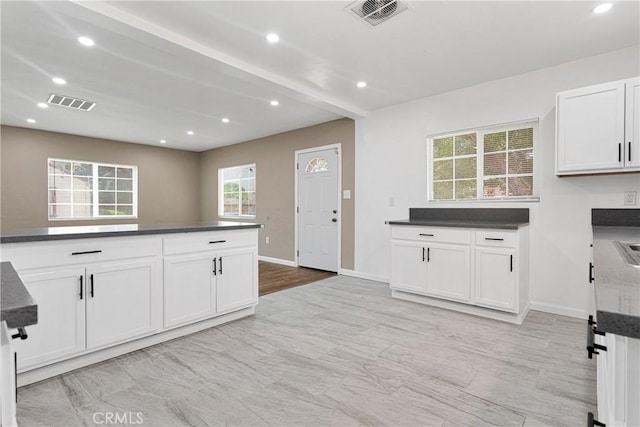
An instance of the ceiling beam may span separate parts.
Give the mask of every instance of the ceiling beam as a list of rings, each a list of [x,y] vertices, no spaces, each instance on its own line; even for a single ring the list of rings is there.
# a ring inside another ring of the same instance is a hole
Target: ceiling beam
[[[266,70],[191,39],[183,35],[127,12],[104,2],[76,0],[70,0],[72,3],[119,22],[167,41],[254,76],[279,86],[289,91],[292,97],[311,104],[331,112],[353,119],[363,118],[367,115],[367,111],[335,98],[331,97],[320,91]]]

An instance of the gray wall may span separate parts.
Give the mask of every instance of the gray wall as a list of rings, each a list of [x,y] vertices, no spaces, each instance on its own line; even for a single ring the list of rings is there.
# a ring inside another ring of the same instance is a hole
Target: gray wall
[[[294,261],[294,239],[295,229],[294,206],[295,196],[294,192],[295,174],[294,163],[296,150],[338,143],[342,144],[342,188],[351,191],[352,199],[342,201],[342,252],[341,267],[345,269],[353,269],[354,240],[354,200],[357,196],[354,191],[354,173],[355,155],[354,151],[355,131],[354,122],[348,118],[322,124],[203,152],[200,159],[201,189],[201,217],[205,220],[218,219],[218,204],[217,193],[218,169],[243,164],[256,163],[257,209],[256,222],[266,225],[260,232],[259,255],[285,260]],[[265,236],[270,236],[270,245],[265,244]]]
[[[124,220],[125,224],[132,222],[147,223],[198,221],[200,214],[199,193],[199,153],[50,132],[6,126],[2,126],[0,130],[1,136],[0,156],[1,174],[1,226],[3,231],[22,228],[37,227],[123,223],[123,220],[99,220],[49,221],[47,211],[47,161],[49,157],[97,162],[129,164],[138,166],[138,220]]]

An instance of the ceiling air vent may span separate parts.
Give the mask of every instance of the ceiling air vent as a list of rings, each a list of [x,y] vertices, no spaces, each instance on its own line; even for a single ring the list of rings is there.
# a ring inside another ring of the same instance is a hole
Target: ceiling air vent
[[[360,0],[349,5],[346,9],[355,14],[359,19],[368,23],[372,26],[376,26],[405,11],[409,8],[408,2],[399,0]]]
[[[51,94],[47,102],[53,105],[57,105],[85,111],[89,111],[97,104],[94,102],[80,99],[72,97],[54,94]]]

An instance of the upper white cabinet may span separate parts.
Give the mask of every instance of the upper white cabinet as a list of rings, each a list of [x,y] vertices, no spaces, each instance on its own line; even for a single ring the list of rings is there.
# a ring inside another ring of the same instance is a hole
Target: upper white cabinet
[[[640,170],[640,133],[639,129],[640,111],[640,78],[632,78],[558,93],[556,103],[556,175],[586,174],[634,171]]]

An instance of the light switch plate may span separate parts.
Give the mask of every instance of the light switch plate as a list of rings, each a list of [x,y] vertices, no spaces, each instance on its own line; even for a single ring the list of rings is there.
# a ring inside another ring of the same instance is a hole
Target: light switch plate
[[[351,191],[349,190],[343,190],[343,199],[351,199]]]

